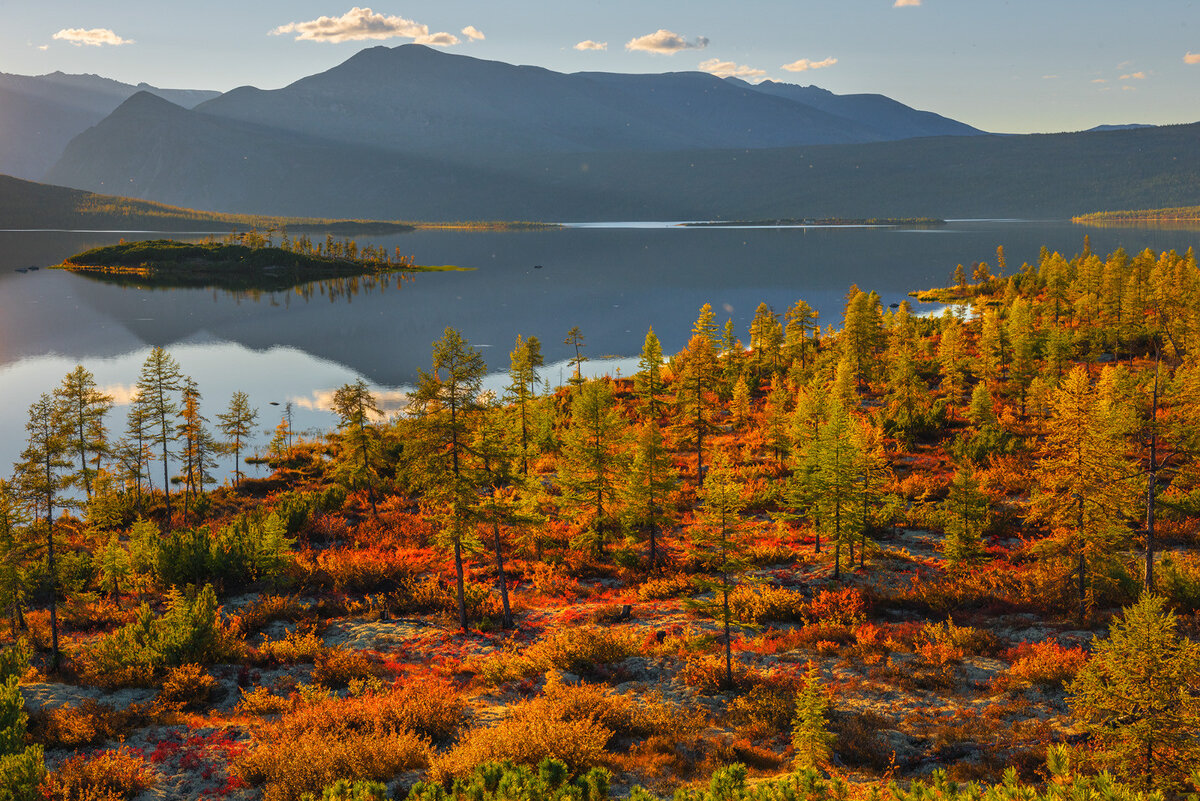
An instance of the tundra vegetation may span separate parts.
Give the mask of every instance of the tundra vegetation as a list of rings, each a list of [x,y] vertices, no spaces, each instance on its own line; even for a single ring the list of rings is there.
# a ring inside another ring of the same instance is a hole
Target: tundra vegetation
[[[242,393],[206,417],[201,391],[165,350],[149,356],[123,424],[112,420],[113,402],[80,366],[30,408],[27,448],[0,490],[0,798],[129,799],[150,788],[163,797],[298,799],[651,799],[933,799],[1182,798],[1194,789],[1200,757],[1200,555],[1200,275],[1192,253],[1091,253],[1048,253],[1008,275],[1004,257],[955,270],[953,285],[924,294],[945,308],[923,315],[851,287],[840,326],[822,327],[803,300],[788,310],[759,307],[746,346],[704,306],[684,350],[666,359],[652,330],[635,377],[570,380],[569,386],[543,391],[539,340],[517,336],[505,395],[481,394],[482,352],[447,328],[406,412],[387,418],[361,381],[333,393],[337,427],[319,438],[294,437],[286,412],[269,446],[254,440],[256,411]],[[218,486],[210,465],[222,449],[235,457],[232,478]],[[574,363],[585,360],[584,332],[571,329]],[[240,470],[245,461],[270,465],[259,479]]]

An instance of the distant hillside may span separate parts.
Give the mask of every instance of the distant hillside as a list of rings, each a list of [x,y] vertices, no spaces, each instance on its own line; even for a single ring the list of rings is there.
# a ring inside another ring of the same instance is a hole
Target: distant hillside
[[[850,117],[698,72],[635,75],[585,72],[566,75],[541,68],[483,60],[413,44],[365,49],[338,66],[275,91],[242,87],[200,105],[197,110],[209,116],[280,129],[304,136],[419,155],[448,156],[484,164],[499,155],[566,152],[664,150],[743,147],[758,148],[805,144],[879,141],[912,135],[910,126],[892,127],[893,108],[876,117],[865,111]],[[936,133],[974,132],[966,126],[951,123]]]
[[[0,173],[39,181],[57,159],[72,138],[109,114],[130,96],[140,91],[147,91],[188,108],[219,95],[214,91],[160,89],[143,83],[135,86],[93,75],[72,75],[57,72],[40,76],[25,76],[0,73],[0,162]]]
[[[816,86],[803,86],[772,81],[765,81],[753,85],[734,78],[727,78],[727,82],[763,93],[803,104],[827,113],[862,124],[878,131],[880,140],[952,135],[963,136],[983,134],[981,130],[932,112],[916,110],[895,100],[879,94],[838,95]]]
[[[1200,124],[1105,132],[1012,136],[987,135],[925,138],[863,144],[760,149],[514,154],[487,162],[398,152],[379,145],[357,145],[215,116],[200,109],[189,111],[147,94],[133,96],[100,124],[76,138],[50,174],[52,182],[192,207],[298,216],[391,219],[521,219],[561,221],[595,219],[745,219],[823,217],[1068,217],[1089,209],[1180,206],[1200,203]]]
[[[1073,222],[1097,225],[1184,224],[1200,224],[1200,206],[1188,206],[1184,207],[1096,212],[1072,217]]]
[[[146,229],[168,231],[211,231],[228,232],[235,227],[243,229],[289,226],[295,229],[312,228],[352,231],[361,228],[404,230],[413,227],[403,223],[340,221],[205,212],[148,201],[93,193],[75,189],[32,182],[0,174],[0,229]]]

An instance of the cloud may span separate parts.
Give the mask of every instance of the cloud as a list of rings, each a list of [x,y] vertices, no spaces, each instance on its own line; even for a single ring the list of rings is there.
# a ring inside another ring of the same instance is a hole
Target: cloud
[[[269,31],[270,35],[296,34],[295,41],[305,40],[336,43],[361,40],[399,38],[410,38],[420,44],[445,45],[457,44],[459,40],[451,34],[442,32],[430,34],[428,26],[405,18],[376,13],[370,8],[354,7],[340,17],[322,16],[314,20],[302,22],[291,22]]]
[[[40,45],[35,48],[41,51],[46,51],[50,48],[48,44],[42,44],[44,45]]]
[[[625,49],[631,51],[640,51],[661,54],[670,54],[688,49],[703,49],[710,43],[706,37],[701,36],[689,42],[683,36],[665,29],[660,29],[654,33],[632,39],[625,45]]]
[[[1059,75],[1055,74],[1047,74],[1042,76],[1042,80],[1053,80],[1059,78]]]
[[[814,62],[803,58],[791,63],[780,66],[783,69],[792,72],[800,72],[829,67],[839,62],[837,58],[829,57],[823,60]]]
[[[480,41],[486,38],[484,34],[479,29],[472,25],[469,25],[461,30],[461,33],[471,41]]]
[[[418,44],[434,46],[450,46],[458,44],[460,40],[452,34],[445,32],[439,32],[432,34],[424,35],[414,38],[414,43]]]
[[[1188,51],[1183,58],[1184,63],[1189,65],[1200,64],[1200,53],[1192,53]]]
[[[53,35],[52,39],[65,41],[76,46],[94,46],[111,45],[115,46],[134,43],[133,40],[124,39],[116,34],[111,29],[99,28],[89,29],[73,28],[60,30]]]
[[[766,75],[766,70],[756,69],[746,65],[739,65],[731,61],[724,61],[714,58],[702,62],[697,66],[700,70],[722,78],[733,77],[748,79],[761,78]]]
[[[922,0],[896,0],[893,4],[893,8],[910,7],[918,7],[922,5]]]
[[[1142,80],[1146,79],[1147,75],[1144,71],[1139,71],[1133,73],[1121,75],[1119,80]]]
[[[598,42],[591,40],[585,40],[574,45],[574,50],[584,51],[593,50],[606,51],[608,47],[608,42]]]
[[[1108,83],[1107,79],[1097,78],[1096,79],[1092,79],[1091,83],[1098,84],[1104,84]]]

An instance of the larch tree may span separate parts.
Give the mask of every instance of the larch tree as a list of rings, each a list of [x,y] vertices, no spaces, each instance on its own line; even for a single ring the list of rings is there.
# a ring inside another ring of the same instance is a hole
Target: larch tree
[[[714,388],[717,366],[711,341],[699,334],[693,336],[687,348],[676,357],[677,374],[673,382],[676,404],[674,431],[679,443],[690,445],[696,454],[696,486],[702,483],[704,471],[704,447],[707,436],[715,430],[713,420],[718,402]]]
[[[226,412],[217,415],[219,429],[225,437],[225,448],[235,456],[234,483],[235,488],[239,485],[243,475],[240,469],[240,454],[250,439],[258,419],[258,410],[251,406],[248,395],[242,391],[234,391]]]
[[[604,378],[585,381],[571,403],[570,423],[564,436],[563,467],[559,474],[565,504],[573,513],[578,535],[572,542],[573,546],[587,549],[598,556],[617,525],[619,490],[627,469],[626,446],[628,424],[615,405],[611,383]]]
[[[831,746],[835,738],[834,734],[828,731],[828,717],[829,701],[821,686],[818,669],[814,662],[809,662],[803,678],[803,683],[795,699],[795,711],[793,715],[791,737],[793,748],[793,769],[818,769],[827,764],[832,754]]]
[[[1145,593],[1138,602],[1127,608],[1112,623],[1108,638],[1097,641],[1090,659],[1067,688],[1067,699],[1072,711],[1100,746],[1099,758],[1119,774],[1135,780],[1146,790],[1181,791],[1200,758],[1200,741],[1195,734],[1200,730],[1200,645],[1177,633],[1177,620],[1161,597]]]
[[[100,461],[110,451],[104,419],[114,403],[112,397],[100,391],[96,384],[94,375],[81,365],[77,365],[72,372],[67,375],[55,393],[62,405],[65,421],[68,427],[72,453],[78,458],[78,470],[70,477],[74,486],[83,488],[86,496],[90,499],[93,478],[100,465]]]
[[[809,333],[815,334],[819,329],[818,312],[803,300],[799,300],[785,312],[784,339],[785,360],[789,363],[799,361],[801,368],[807,367],[809,354],[813,346]]]
[[[834,542],[835,557],[833,578],[838,579],[841,575],[843,544],[852,532],[854,524],[852,513],[859,489],[856,470],[859,458],[853,438],[853,422],[849,413],[836,395],[829,395],[825,418],[820,428],[816,446],[816,465],[811,477],[815,485],[813,494],[820,508],[820,522]]]
[[[855,499],[860,539],[859,546],[859,567],[865,567],[865,557],[868,541],[868,533],[877,522],[885,487],[891,479],[891,469],[888,462],[882,431],[868,419],[853,419],[850,434],[855,477],[858,486]],[[849,563],[853,564],[853,547],[849,548]]]
[[[381,417],[382,413],[374,396],[365,381],[360,378],[354,382],[345,384],[334,392],[330,410],[337,416],[341,442],[339,463],[352,489],[366,488],[373,513],[377,513],[375,486],[378,480],[379,436],[372,424],[372,419]]]
[[[502,407],[493,401],[483,404],[475,416],[471,453],[476,484],[484,489],[477,499],[474,514],[480,522],[491,529],[493,554],[497,573],[497,582],[502,604],[502,627],[510,630],[514,625],[510,602],[501,527],[517,519],[516,501],[509,488],[521,480],[514,472],[514,454],[510,446]]]
[[[203,497],[205,484],[215,481],[210,471],[217,466],[215,455],[219,447],[207,426],[208,419],[200,412],[201,395],[197,384],[190,376],[184,379],[179,422],[176,427],[176,435],[181,447],[180,454],[183,481],[185,488],[183,510],[186,519],[190,499]]]
[[[136,398],[134,402],[139,417],[144,426],[143,431],[148,445],[156,448],[163,463],[163,487],[169,521],[171,513],[169,470],[169,460],[171,450],[177,439],[174,422],[179,413],[179,405],[173,394],[182,390],[184,377],[179,365],[163,348],[155,346],[143,364],[136,385]]]
[[[1132,480],[1140,473],[1126,453],[1125,430],[1129,418],[1123,410],[1103,401],[1090,383],[1086,368],[1076,365],[1050,399],[1052,411],[1034,475],[1035,485],[1031,500],[1031,519],[1046,523],[1051,535],[1040,543],[1040,550],[1050,559],[1068,561],[1075,576],[1079,617],[1085,619],[1095,581],[1106,575],[1102,567],[1128,538],[1127,521],[1136,507],[1137,491]]]
[[[417,482],[424,488],[426,499],[447,524],[440,528],[439,543],[453,552],[456,577],[456,590],[460,626],[465,631],[468,626],[465,596],[463,550],[476,547],[471,524],[477,489],[467,463],[471,444],[470,429],[471,416],[479,407],[479,392],[486,368],[482,353],[467,342],[460,332],[448,326],[441,338],[433,343],[431,372],[419,371],[417,387],[412,397],[411,409],[416,418],[420,438]]]
[[[748,567],[746,556],[745,528],[741,513],[744,507],[743,488],[727,455],[719,451],[698,493],[700,502],[695,523],[689,529],[689,541],[693,556],[717,574],[718,580],[712,588],[720,597],[720,613],[723,629],[725,673],[724,687],[733,687],[731,631],[732,615],[729,600],[737,576]]]
[[[534,398],[538,379],[534,353],[529,341],[517,335],[514,349],[510,352],[509,383],[506,392],[506,398],[513,407],[516,418],[518,449],[522,475],[528,475],[528,462],[534,450],[531,434],[531,428]],[[540,361],[540,352],[537,356]]]
[[[629,528],[643,536],[647,546],[647,563],[651,572],[657,570],[659,563],[659,541],[662,530],[674,521],[670,499],[678,484],[678,476],[671,463],[670,454],[666,447],[662,433],[653,419],[645,422],[640,429],[622,488],[625,521]]]
[[[582,348],[585,342],[581,329],[577,326],[572,326],[569,330],[563,343],[574,347],[574,356],[569,360],[568,365],[572,371],[569,381],[574,387],[583,383],[584,379],[582,375],[582,364],[588,360],[582,353]]]
[[[660,342],[651,327],[646,335],[638,364],[638,371],[634,377],[634,391],[639,400],[639,411],[644,418],[657,419],[663,414],[665,406],[665,381],[663,375],[663,353]]]
[[[44,521],[46,534],[47,571],[50,582],[50,599],[49,604],[52,645],[51,669],[56,671],[59,661],[57,606],[58,582],[54,534],[54,513],[60,499],[60,493],[70,486],[69,469],[72,465],[67,457],[70,449],[62,406],[53,396],[44,393],[29,409],[29,418],[26,427],[28,438],[17,467],[17,479],[24,495],[33,502],[34,516]]]
[[[982,535],[989,525],[991,516],[991,499],[982,491],[978,477],[973,466],[968,462],[958,466],[952,479],[946,499],[938,505],[937,512],[945,534],[941,547],[944,558],[953,568],[968,566],[982,561],[985,555],[982,542]]]
[[[14,487],[0,478],[0,608],[8,618],[12,637],[16,638],[18,629],[27,630],[24,614],[28,586],[23,565],[32,554],[33,548],[23,535],[24,527],[28,520],[21,507]]]

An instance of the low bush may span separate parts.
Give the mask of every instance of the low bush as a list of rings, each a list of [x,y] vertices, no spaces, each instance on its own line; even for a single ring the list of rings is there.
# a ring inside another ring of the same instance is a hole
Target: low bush
[[[340,647],[328,648],[314,657],[313,681],[330,688],[339,689],[349,686],[353,681],[369,679],[379,675],[379,664],[362,652]]]
[[[38,745],[25,746],[27,718],[24,709],[24,702],[16,676],[10,676],[0,684],[0,799],[15,801],[32,801],[38,797],[38,786],[45,772],[42,747]]]
[[[42,709],[35,712],[29,718],[29,732],[33,741],[49,748],[64,748],[73,749],[99,745],[105,742],[122,739],[135,729],[146,724],[147,720],[143,707],[135,705],[120,710],[92,699],[87,699],[76,705],[67,704],[53,709]]]
[[[663,600],[692,594],[696,589],[691,578],[685,574],[677,574],[669,576],[649,579],[637,587],[637,597],[639,601]]]
[[[989,632],[967,626],[956,626],[949,618],[945,622],[927,624],[922,631],[922,638],[917,647],[918,652],[928,663],[936,665],[945,665],[959,662],[965,657],[995,652],[999,640]]]
[[[156,782],[155,776],[143,757],[131,748],[122,747],[118,749],[71,756],[60,764],[47,778],[43,786],[44,797],[53,801],[127,801],[152,788]]]
[[[818,622],[853,627],[863,622],[868,608],[867,599],[860,590],[851,587],[837,590],[822,590],[808,604],[803,613],[804,620],[808,623]]]
[[[621,661],[639,652],[639,645],[633,634],[606,627],[581,626],[576,628],[548,632],[544,637],[521,651],[496,654],[475,661],[471,665],[484,683],[492,685],[531,677],[553,669],[582,675],[593,672],[599,667]]]
[[[330,649],[314,631],[296,629],[286,633],[283,639],[264,642],[250,654],[251,661],[257,664],[270,665],[295,664],[305,662],[313,662]]]
[[[163,669],[189,663],[208,664],[234,658],[239,653],[241,644],[218,621],[216,596],[211,585],[206,585],[202,590],[183,593],[172,591],[168,596],[167,609],[162,616],[155,615],[148,605],[141,606],[136,621],[103,638],[87,657],[85,670],[90,681],[101,686],[118,686],[122,684],[146,682]]]
[[[205,708],[215,695],[219,687],[219,683],[198,664],[186,664],[170,670],[163,681],[156,703],[166,708],[186,710],[199,710]]]
[[[1000,677],[1006,684],[1028,683],[1048,687],[1061,687],[1074,678],[1087,661],[1087,654],[1081,647],[1067,648],[1053,641],[1041,641],[1033,643],[1023,643],[1007,651],[1003,657],[1012,663],[1007,671]]]
[[[610,773],[602,768],[594,768],[587,773],[572,780],[569,767],[561,761],[547,758],[540,761],[535,770],[526,765],[514,765],[511,761],[484,763],[475,767],[470,775],[455,781],[448,794],[442,784],[421,782],[413,786],[408,797],[412,801],[604,801],[608,797]]]
[[[806,613],[808,606],[807,598],[801,593],[770,584],[763,584],[758,586],[738,585],[729,595],[731,615],[739,622],[756,625],[769,621],[783,622],[800,620]]]
[[[265,801],[295,801],[307,793],[319,793],[336,780],[350,776],[373,780],[386,780],[400,772],[422,767],[427,763],[430,739],[444,740],[452,736],[462,719],[463,705],[457,694],[442,685],[414,684],[397,691],[344,699],[317,695],[299,699],[276,721],[264,723],[253,730],[253,742],[231,767],[234,775],[262,787]]]
[[[324,789],[320,797],[320,801],[388,801],[389,797],[386,785],[380,782],[372,781],[354,781],[342,779]],[[305,794],[302,801],[317,801],[315,796],[311,794]]]
[[[731,700],[725,710],[725,720],[751,738],[768,737],[790,731],[795,709],[795,693],[790,687],[768,684],[758,684]]]

